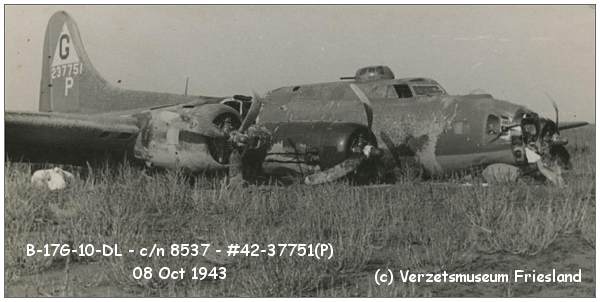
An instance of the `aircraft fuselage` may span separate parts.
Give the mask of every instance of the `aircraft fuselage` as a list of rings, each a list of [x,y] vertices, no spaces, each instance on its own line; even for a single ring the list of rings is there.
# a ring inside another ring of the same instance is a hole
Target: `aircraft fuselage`
[[[277,122],[310,121],[351,122],[367,124],[364,107],[349,87],[349,83],[355,83],[365,93],[372,103],[373,115],[373,131],[381,148],[385,149],[384,158],[387,166],[396,166],[406,163],[417,163],[426,169],[431,175],[442,174],[468,168],[484,166],[493,163],[505,163],[515,165],[526,165],[520,130],[516,129],[508,131],[501,128],[520,123],[523,115],[532,111],[523,106],[495,99],[491,95],[485,94],[458,96],[447,95],[444,89],[436,82],[429,79],[387,79],[363,82],[355,81],[347,81],[283,87],[272,91],[267,95],[260,121]],[[431,93],[435,95],[419,95],[412,85],[420,87],[422,93]]]

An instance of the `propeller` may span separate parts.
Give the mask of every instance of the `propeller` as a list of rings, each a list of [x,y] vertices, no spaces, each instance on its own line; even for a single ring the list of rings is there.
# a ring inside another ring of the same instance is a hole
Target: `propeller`
[[[261,99],[256,92],[253,92],[253,96],[251,105],[244,119],[241,123],[239,128],[229,133],[229,140],[234,146],[229,158],[230,176],[230,183],[239,183],[243,182],[243,164],[242,159],[247,150],[246,146],[250,139],[251,134],[247,133],[249,128],[256,120],[260,112],[262,104]]]
[[[231,131],[228,135],[231,142],[238,146],[242,146],[247,142],[248,138],[247,132],[245,133],[248,129],[256,120],[260,111],[262,104],[260,97],[255,93],[253,99],[252,97],[252,102],[247,114],[237,130]]]
[[[555,120],[556,130],[556,134],[560,135],[559,130],[559,112],[558,107],[554,99],[546,92],[545,93],[546,95],[551,102],[555,111]]]
[[[562,130],[570,129],[584,126],[589,124],[588,122],[580,121],[565,122],[559,123],[559,114],[558,107],[554,99],[547,93],[545,93],[551,102],[555,111],[555,115],[556,133],[560,135],[559,131]]]
[[[330,168],[307,176],[304,180],[305,184],[312,185],[320,184],[337,180],[357,170],[363,161],[367,159],[380,156],[382,153],[379,149],[367,142],[364,146],[360,141],[360,136],[355,141],[358,145],[361,150],[340,163]],[[349,85],[364,106],[367,119],[367,124],[370,131],[373,123],[373,114],[372,105],[369,99],[359,87],[354,84]]]
[[[261,99],[256,92],[253,92],[253,96],[251,106],[246,116],[242,122],[238,131],[242,132],[246,131],[251,124],[255,121],[258,116],[259,113],[262,105],[262,101]]]
[[[560,135],[560,129],[566,129],[578,127],[583,126],[589,124],[586,122],[571,122],[563,123],[563,125],[559,125],[559,110],[556,101],[546,92],[544,92],[547,97],[551,103],[554,109],[555,113],[555,130],[557,135]],[[487,143],[491,143],[497,140],[507,131],[521,125],[519,124],[515,124],[510,126],[503,126],[501,131],[498,135]],[[564,141],[560,140],[561,143],[564,143]]]

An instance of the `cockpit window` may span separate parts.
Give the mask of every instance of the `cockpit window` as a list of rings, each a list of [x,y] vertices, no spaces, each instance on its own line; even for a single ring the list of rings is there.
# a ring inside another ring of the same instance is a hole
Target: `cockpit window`
[[[413,85],[413,89],[416,95],[421,96],[426,96],[439,95],[444,94],[444,92],[439,86],[435,85]]]
[[[500,119],[498,116],[494,115],[489,115],[487,119],[486,128],[486,134],[491,135],[497,135],[500,133],[501,129]]]
[[[397,85],[393,85],[394,88],[399,99],[400,98],[409,98],[413,97],[412,91],[411,91],[409,86],[405,84],[399,84]]]

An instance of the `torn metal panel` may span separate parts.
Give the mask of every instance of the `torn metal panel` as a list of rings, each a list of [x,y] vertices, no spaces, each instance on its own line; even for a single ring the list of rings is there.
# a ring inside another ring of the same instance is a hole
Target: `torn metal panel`
[[[426,169],[432,173],[437,173],[441,172],[442,168],[436,159],[436,149],[439,136],[447,130],[455,120],[458,105],[455,100],[449,97],[443,97],[425,102],[419,102],[419,104],[384,104],[380,102],[374,102],[374,117],[373,132],[380,137],[383,132],[394,144],[398,149],[397,156],[415,156],[418,162],[422,164]]]

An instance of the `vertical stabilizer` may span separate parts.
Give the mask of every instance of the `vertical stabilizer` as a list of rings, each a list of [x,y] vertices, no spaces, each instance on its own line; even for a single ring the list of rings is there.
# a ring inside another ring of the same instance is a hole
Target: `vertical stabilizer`
[[[96,72],[87,55],[83,46],[77,25],[71,17],[64,11],[59,11],[50,18],[45,35],[39,107],[39,111],[70,112],[80,112],[85,105],[86,93],[100,92],[108,83]],[[93,97],[86,100],[94,101]]]
[[[51,16],[46,30],[43,53],[43,60],[39,106],[39,111],[45,112],[84,113],[101,113],[178,104],[192,102],[218,102],[224,98],[198,96],[192,96],[168,93],[130,90],[115,87],[101,77],[92,64],[84,48],[77,25],[73,19],[64,11],[60,11]]]

